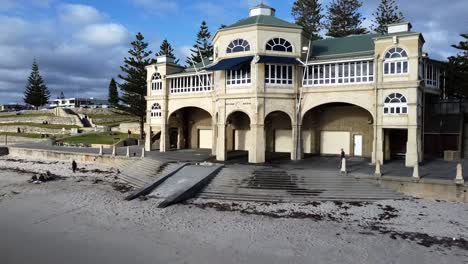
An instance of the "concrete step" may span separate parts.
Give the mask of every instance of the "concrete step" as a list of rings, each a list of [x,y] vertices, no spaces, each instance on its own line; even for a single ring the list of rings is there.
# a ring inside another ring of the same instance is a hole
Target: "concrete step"
[[[318,200],[322,201],[331,200],[362,201],[370,201],[390,199],[399,199],[405,197],[396,192],[380,187],[375,184],[369,182],[358,180],[349,176],[345,177],[331,171],[313,171],[309,174],[299,171],[295,171],[298,175],[280,169],[264,167],[252,167],[248,169],[240,170],[236,167],[223,169],[218,175],[199,195],[199,198],[229,200],[265,201],[276,202],[286,201],[293,202],[303,202],[313,200]]]

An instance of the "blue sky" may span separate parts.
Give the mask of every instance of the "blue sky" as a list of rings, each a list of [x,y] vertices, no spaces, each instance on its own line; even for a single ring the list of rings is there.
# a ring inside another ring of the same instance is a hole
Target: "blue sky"
[[[129,43],[137,32],[142,32],[150,45],[150,49],[156,52],[162,40],[167,37],[175,49],[177,57],[183,62],[191,46],[195,40],[196,33],[202,20],[206,20],[212,33],[222,24],[229,25],[247,16],[249,7],[259,3],[259,0],[208,0],[204,1],[188,0],[116,0],[108,1],[74,0],[0,0],[0,103],[21,102],[24,88],[33,58],[37,58],[41,72],[52,93],[52,97],[57,97],[62,90],[66,96],[90,96],[106,98],[109,80],[119,74],[119,68],[129,47]],[[426,40],[425,50],[434,58],[442,59],[457,52],[449,46],[460,41],[458,34],[468,29],[468,0],[396,0],[408,21],[412,22],[414,30],[422,32]],[[289,21],[293,21],[290,12],[294,0],[265,0],[266,3],[276,8],[278,17]],[[361,11],[366,19],[364,25],[369,26],[379,0],[365,0]],[[331,0],[322,0],[325,8]]]

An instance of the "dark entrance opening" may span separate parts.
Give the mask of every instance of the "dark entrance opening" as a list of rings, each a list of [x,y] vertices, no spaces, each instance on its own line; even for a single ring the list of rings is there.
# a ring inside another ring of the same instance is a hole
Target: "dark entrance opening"
[[[408,131],[403,129],[384,129],[385,135],[385,160],[396,160],[405,159],[407,150]]]

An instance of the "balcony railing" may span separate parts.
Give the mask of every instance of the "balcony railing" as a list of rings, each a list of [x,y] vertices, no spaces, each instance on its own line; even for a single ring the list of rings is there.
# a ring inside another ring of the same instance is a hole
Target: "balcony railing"
[[[202,74],[197,74],[181,76],[173,77],[168,76],[169,85],[170,89],[170,94],[196,93],[208,92],[213,90],[213,80],[212,73],[200,73]]]

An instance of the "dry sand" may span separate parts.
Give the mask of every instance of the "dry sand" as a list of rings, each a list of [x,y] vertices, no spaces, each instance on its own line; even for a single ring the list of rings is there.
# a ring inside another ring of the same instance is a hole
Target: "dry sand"
[[[294,204],[270,204],[193,199],[184,204],[158,210],[156,200],[122,201],[125,194],[115,190],[113,186],[117,175],[115,168],[90,164],[79,164],[84,170],[78,174],[71,173],[69,164],[61,162],[18,160],[3,156],[0,161],[0,263],[229,263],[468,263],[468,206],[464,204],[441,202],[418,199],[361,204],[324,203]],[[53,174],[62,175],[62,179],[37,185],[26,182],[35,173],[42,173],[48,170]]]

